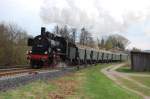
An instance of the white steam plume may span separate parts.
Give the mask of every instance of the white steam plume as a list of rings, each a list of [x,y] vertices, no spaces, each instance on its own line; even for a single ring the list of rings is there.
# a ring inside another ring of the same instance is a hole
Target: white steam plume
[[[75,28],[80,29],[83,27],[87,28],[90,31],[95,35],[102,33],[110,33],[125,32],[129,25],[133,23],[137,22],[144,19],[143,16],[143,12],[142,15],[140,10],[140,12],[136,12],[132,11],[123,12],[119,19],[113,17],[113,15],[108,11],[103,9],[105,8],[102,6],[104,0],[45,0],[41,8],[40,16],[44,23],[48,24],[53,23],[57,23],[61,25],[66,25],[66,24],[70,26],[77,27]],[[105,0],[109,2],[111,0]],[[114,0],[117,1],[119,0]]]

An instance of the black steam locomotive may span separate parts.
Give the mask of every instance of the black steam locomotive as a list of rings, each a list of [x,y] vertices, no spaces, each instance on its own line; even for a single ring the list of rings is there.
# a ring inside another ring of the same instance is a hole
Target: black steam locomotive
[[[33,68],[42,68],[42,66],[50,66],[54,67],[55,66],[60,62],[67,62],[67,63],[76,65],[81,64],[90,64],[101,63],[116,62],[121,61],[125,61],[128,59],[128,55],[123,53],[114,53],[106,51],[83,48],[76,46],[76,44],[66,39],[65,38],[52,33],[48,32],[45,27],[42,27],[41,30],[41,35],[39,35],[33,38],[29,38],[28,41],[28,46],[30,46],[33,48],[28,52],[27,57],[28,61],[29,60],[32,67]]]

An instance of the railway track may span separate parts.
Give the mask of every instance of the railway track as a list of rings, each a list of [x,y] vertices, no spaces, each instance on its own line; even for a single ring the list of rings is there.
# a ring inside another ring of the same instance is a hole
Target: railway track
[[[65,66],[63,65],[64,66],[59,66],[56,68],[52,68],[54,69],[47,67],[39,69],[33,69],[28,67],[28,68],[22,66],[22,68],[15,68],[17,67],[11,68],[6,68],[0,69],[0,91],[5,91],[9,89],[18,87],[19,86],[24,85],[37,80],[43,80],[52,79],[58,77],[60,77],[66,74],[66,73],[75,72],[77,70],[78,70],[76,66],[74,67],[66,65]],[[81,65],[82,66],[79,66],[81,69],[85,67]]]
[[[0,72],[0,79],[2,77],[9,76],[13,76],[14,74],[14,76],[18,74],[29,73],[29,74],[34,73],[36,73],[37,70],[31,69],[27,68],[29,69],[14,69],[16,70],[13,69]]]
[[[7,76],[14,75],[27,72],[31,69],[30,68],[29,66],[13,66],[8,68],[8,66],[0,66],[0,78]]]
[[[37,80],[43,80],[52,79],[58,77],[60,77],[66,74],[67,73],[73,72],[76,71],[76,68],[72,67],[66,67],[64,68],[57,68],[53,69],[49,68],[35,69],[27,68],[29,69],[22,69],[16,70],[12,69],[0,72],[0,91],[5,91],[9,89],[15,88],[29,83]]]
[[[0,69],[0,78],[10,76],[14,76],[20,74],[26,74],[24,73],[29,74],[38,74],[40,72],[48,71],[55,70],[59,70],[62,68],[57,68],[53,69],[49,68],[35,69],[33,69],[29,67],[25,67],[19,68],[21,67],[17,68],[11,68],[7,69],[9,68],[5,69]]]
[[[13,71],[17,70],[30,69],[30,67],[18,67],[20,68],[16,67],[14,68],[6,68],[0,69],[0,73],[3,72],[10,71],[12,71],[15,70]]]
[[[31,82],[38,80],[42,80],[53,79],[57,77],[60,77],[68,73],[74,72],[78,70],[77,67],[67,66],[65,67],[60,67],[53,69],[49,68],[35,69],[28,68],[24,69],[23,68],[21,69],[5,69],[5,72],[3,69],[0,73],[0,92],[3,91],[7,91],[7,90],[21,86],[22,86]],[[79,69],[85,68],[85,66],[81,66],[83,65],[79,66],[81,68]],[[89,66],[91,66],[90,64]]]

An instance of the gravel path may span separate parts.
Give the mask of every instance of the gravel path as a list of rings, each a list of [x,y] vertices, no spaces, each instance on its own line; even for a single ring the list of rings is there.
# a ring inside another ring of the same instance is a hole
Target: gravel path
[[[145,96],[144,94],[136,90],[131,89],[124,85],[119,81],[118,77],[120,77],[124,79],[126,79],[133,82],[139,86],[147,89],[150,89],[150,87],[144,85],[138,82],[137,81],[130,78],[128,74],[127,76],[127,73],[122,73],[115,71],[116,69],[120,67],[126,65],[124,64],[120,64],[116,65],[113,65],[103,69],[100,71],[103,73],[108,77],[114,81],[115,82],[122,87],[135,93],[143,97],[145,98],[143,99],[150,99],[150,97],[149,96]]]

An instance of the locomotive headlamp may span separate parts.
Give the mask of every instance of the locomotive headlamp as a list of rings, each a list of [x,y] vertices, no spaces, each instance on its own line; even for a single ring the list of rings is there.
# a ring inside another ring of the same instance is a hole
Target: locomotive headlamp
[[[58,48],[57,51],[61,51],[62,50]]]
[[[30,54],[33,52],[30,50],[29,53]]]
[[[46,52],[45,50],[44,54],[48,54],[47,50]]]

